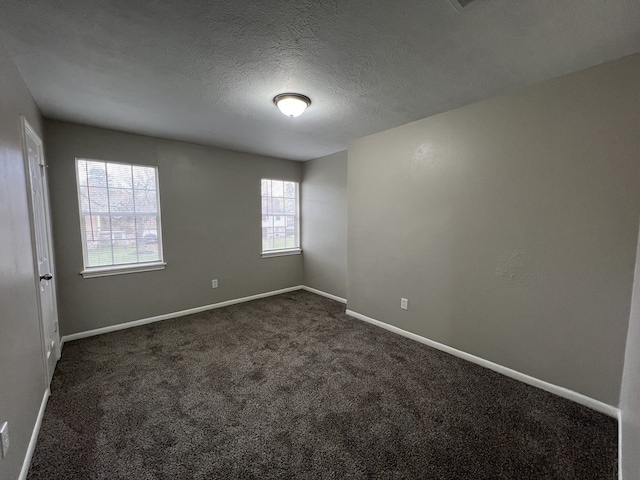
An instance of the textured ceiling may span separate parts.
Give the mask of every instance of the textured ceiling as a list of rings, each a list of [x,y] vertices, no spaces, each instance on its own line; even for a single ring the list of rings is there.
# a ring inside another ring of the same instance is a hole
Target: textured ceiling
[[[0,0],[0,36],[45,116],[58,119],[292,159],[303,160],[343,150],[351,140],[528,85],[640,51],[640,2],[636,0],[478,0],[458,14],[446,0],[230,0],[224,1],[132,0]],[[292,90],[310,96],[314,104],[296,120],[283,116],[270,101],[274,94]]]

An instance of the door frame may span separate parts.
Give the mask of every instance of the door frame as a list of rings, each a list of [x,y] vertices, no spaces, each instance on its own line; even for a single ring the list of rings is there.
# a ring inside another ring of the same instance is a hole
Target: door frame
[[[60,358],[61,354],[56,282],[56,271],[53,253],[53,243],[51,223],[49,188],[46,172],[47,165],[44,156],[43,142],[24,116],[21,116],[21,129],[23,156],[26,180],[26,189],[29,211],[30,234],[31,238],[34,278],[42,352],[42,357],[45,375],[44,380],[46,388],[49,388],[49,380],[54,372],[48,372],[49,368],[46,355],[46,344],[47,340],[45,335],[39,272],[34,208],[32,197],[32,179],[30,171],[29,158],[27,142],[27,132],[35,140],[45,167],[45,173],[43,177],[43,193],[45,208],[44,214],[47,227],[47,237],[48,250],[47,254],[49,259],[51,272],[54,276],[50,284],[53,306],[53,313],[55,346],[52,353],[55,357],[56,363]]]

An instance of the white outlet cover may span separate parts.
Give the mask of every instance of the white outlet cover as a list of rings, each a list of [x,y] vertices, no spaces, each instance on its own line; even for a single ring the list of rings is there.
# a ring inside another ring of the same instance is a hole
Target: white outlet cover
[[[2,457],[3,459],[6,455],[10,445],[8,427],[8,422],[4,422],[0,428],[1,443],[2,449]]]
[[[212,288],[218,288],[218,281],[219,280],[216,279],[212,280]]]
[[[405,298],[401,298],[401,309],[408,310],[408,299]]]

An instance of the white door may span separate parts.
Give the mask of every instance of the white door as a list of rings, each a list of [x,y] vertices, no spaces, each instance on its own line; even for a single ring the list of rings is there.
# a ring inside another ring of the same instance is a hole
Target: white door
[[[53,264],[49,201],[46,166],[44,160],[42,142],[23,116],[22,121],[23,125],[24,153],[28,171],[32,222],[33,240],[36,258],[36,278],[38,285],[44,356],[46,365],[47,385],[50,384],[60,352],[55,287],[54,265]]]

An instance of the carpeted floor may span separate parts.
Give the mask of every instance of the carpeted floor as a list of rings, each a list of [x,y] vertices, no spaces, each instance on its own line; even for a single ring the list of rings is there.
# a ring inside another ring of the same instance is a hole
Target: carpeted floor
[[[286,294],[65,344],[53,381],[52,391],[28,478],[32,480],[155,479],[421,478],[430,479],[616,479],[617,421],[558,397],[345,315],[343,304],[303,291]]]

